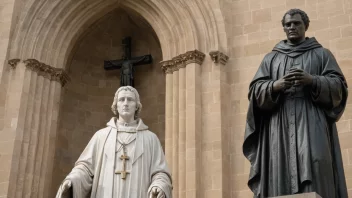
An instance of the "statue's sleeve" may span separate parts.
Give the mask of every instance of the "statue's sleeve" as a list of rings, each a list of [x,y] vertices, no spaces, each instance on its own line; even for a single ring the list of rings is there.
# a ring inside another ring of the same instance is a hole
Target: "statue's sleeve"
[[[271,76],[270,70],[271,66],[272,54],[267,54],[264,58],[258,69],[258,70],[250,84],[248,99],[250,100],[254,99],[257,107],[260,109],[266,110],[270,110],[274,108],[278,103],[280,95],[280,93],[273,93],[273,85],[275,81]]]
[[[156,135],[152,135],[154,136],[153,141],[153,153],[151,161],[151,183],[148,190],[148,197],[151,192],[152,187],[159,187],[165,194],[166,198],[172,198],[172,184],[170,172],[167,165],[165,158],[164,152],[163,151],[159,140]]]
[[[95,166],[97,159],[96,153],[97,149],[97,144],[98,138],[96,133],[87,145],[84,150],[75,164],[75,166],[65,179],[64,181],[69,180],[72,182],[70,191],[72,192],[69,197],[65,197],[57,196],[62,194],[61,189],[62,189],[61,185],[58,192],[56,198],[86,198],[90,197],[92,186]]]
[[[313,76],[313,82],[311,94],[313,101],[324,110],[327,116],[335,121],[337,121],[341,116],[344,110],[346,103],[348,91],[347,90],[347,84],[342,72],[337,63],[332,53],[328,49],[323,49],[321,54],[322,62],[321,74]]]

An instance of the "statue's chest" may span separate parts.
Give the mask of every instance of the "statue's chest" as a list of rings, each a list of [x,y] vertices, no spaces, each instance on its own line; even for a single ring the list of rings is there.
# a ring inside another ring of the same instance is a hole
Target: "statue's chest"
[[[122,179],[126,179],[132,168],[132,162],[134,157],[136,140],[136,133],[131,133],[119,132],[117,136],[115,154],[115,174],[117,174]]]
[[[322,64],[321,63],[320,59],[314,58],[315,61],[313,61],[312,62],[314,54],[308,52],[306,53],[296,57],[290,57],[283,54],[278,55],[272,62],[271,69],[271,74],[273,78],[278,79],[290,73],[290,69],[293,68],[300,69],[314,75],[318,75]]]

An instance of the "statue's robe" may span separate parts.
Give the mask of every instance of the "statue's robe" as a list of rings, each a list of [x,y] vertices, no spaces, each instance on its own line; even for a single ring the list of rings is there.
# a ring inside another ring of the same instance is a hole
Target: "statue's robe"
[[[62,193],[61,185],[56,197],[61,198],[71,197],[76,198],[123,198],[127,197],[134,198],[149,198],[150,189],[155,186],[160,188],[165,194],[167,198],[172,198],[172,186],[170,173],[166,163],[163,151],[158,138],[155,134],[148,130],[148,127],[139,119],[135,134],[128,134],[120,135],[124,140],[130,140],[135,135],[136,139],[127,145],[127,154],[130,158],[127,162],[126,171],[130,172],[123,181],[120,174],[114,172],[122,170],[122,161],[117,158],[123,154],[122,146],[117,139],[117,134],[121,132],[116,124],[116,118],[112,118],[107,124],[107,127],[96,132],[86,147],[76,163],[74,168],[64,181],[68,179],[72,181],[71,193]]]
[[[280,41],[271,52],[265,56],[254,78],[250,84],[249,97],[250,102],[248,111],[243,148],[243,153],[251,163],[248,185],[253,192],[255,197],[269,197],[307,192],[316,192],[324,198],[348,198],[341,153],[336,125],[345,108],[347,97],[347,85],[344,77],[332,53],[320,45],[315,38],[307,38],[304,42],[296,46],[287,45],[287,41]],[[305,87],[300,86],[291,88],[279,93],[273,93],[273,82],[288,74],[291,67],[302,69],[313,76],[313,86]]]

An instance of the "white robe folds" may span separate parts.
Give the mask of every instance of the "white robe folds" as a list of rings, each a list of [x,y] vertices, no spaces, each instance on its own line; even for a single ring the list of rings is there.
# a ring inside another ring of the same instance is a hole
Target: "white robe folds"
[[[129,173],[126,179],[119,182],[126,182],[124,193],[124,197],[120,197],[116,193],[116,187],[114,183],[115,172],[116,167],[115,162],[120,161],[115,159],[115,154],[118,142],[116,141],[118,128],[115,123],[116,118],[112,118],[107,124],[107,127],[96,132],[82,153],[71,172],[65,180],[69,179],[72,183],[72,191],[66,197],[62,195],[60,185],[56,198],[133,198],[148,198],[151,188],[155,186],[160,188],[165,194],[167,198],[172,198],[172,188],[170,172],[167,166],[162,148],[158,138],[155,134],[148,130],[148,127],[139,119],[136,131],[136,138],[134,146],[134,153],[130,158],[133,167],[127,167]]]

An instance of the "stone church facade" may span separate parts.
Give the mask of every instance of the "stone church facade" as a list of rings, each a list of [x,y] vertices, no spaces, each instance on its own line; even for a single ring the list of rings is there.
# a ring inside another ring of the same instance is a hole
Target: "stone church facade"
[[[89,140],[98,129],[102,128],[113,114],[110,110],[114,93],[119,85],[119,70],[104,71],[103,60],[120,59],[122,54],[121,39],[126,36],[132,36],[132,56],[152,54],[153,64],[136,66],[135,86],[140,93],[143,106],[141,117],[151,130],[157,134],[165,150],[167,160],[172,172],[175,198],[244,198],[253,197],[246,184],[250,165],[241,153],[246,119],[248,86],[265,54],[269,52],[277,42],[285,38],[280,22],[284,13],[291,8],[299,8],[306,11],[311,21],[307,35],[316,37],[321,44],[332,51],[345,75],[349,85],[352,86],[352,0],[126,0],[0,0],[0,198],[11,197],[54,197],[58,187],[73,165]],[[338,125],[339,134],[349,194],[352,195],[352,100],[349,96],[346,110]]]

